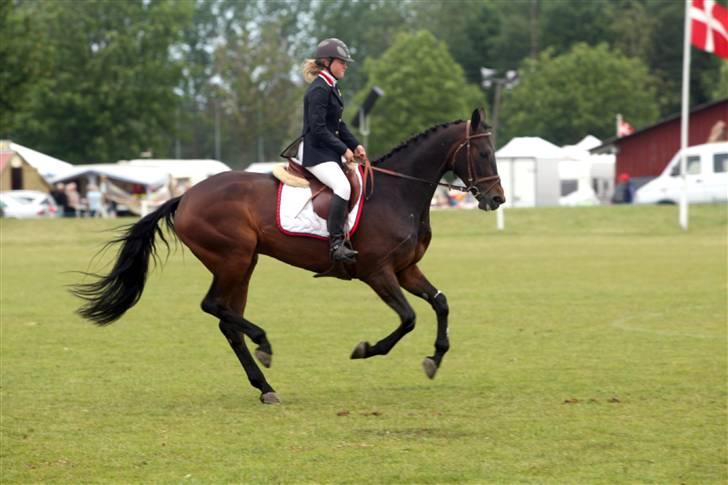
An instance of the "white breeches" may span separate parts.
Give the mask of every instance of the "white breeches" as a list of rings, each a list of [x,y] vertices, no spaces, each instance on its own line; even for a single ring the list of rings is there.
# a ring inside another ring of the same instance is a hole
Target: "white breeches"
[[[350,184],[339,163],[331,161],[321,163],[310,167],[306,167],[317,179],[332,189],[335,194],[345,200],[349,200],[351,192]]]
[[[320,181],[331,189],[338,196],[345,200],[349,200],[351,193],[351,187],[349,182],[342,169],[340,164],[334,161],[326,162],[305,168],[310,172]],[[300,164],[303,159],[303,152],[304,146],[303,142],[299,145],[298,154],[298,160]]]

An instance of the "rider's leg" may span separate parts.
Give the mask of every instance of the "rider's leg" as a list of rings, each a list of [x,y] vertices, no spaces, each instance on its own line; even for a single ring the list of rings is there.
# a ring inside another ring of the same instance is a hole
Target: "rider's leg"
[[[331,257],[336,261],[343,261],[354,262],[357,252],[350,249],[344,244],[345,234],[344,228],[348,212],[348,203],[351,192],[351,187],[339,163],[331,161],[306,168],[323,183],[332,189],[333,193],[327,221],[327,229],[329,234]]]
[[[331,188],[335,195],[346,201],[350,199],[351,188],[348,180],[344,174],[340,164],[334,161],[330,161],[311,166],[306,168],[319,180],[324,184]]]

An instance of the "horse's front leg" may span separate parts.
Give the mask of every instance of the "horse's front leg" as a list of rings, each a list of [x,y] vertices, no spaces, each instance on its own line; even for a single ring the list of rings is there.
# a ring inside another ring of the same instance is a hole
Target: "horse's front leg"
[[[380,298],[396,312],[400,318],[400,325],[390,334],[373,345],[368,342],[362,342],[357,345],[351,355],[352,359],[366,358],[377,355],[386,355],[402,337],[414,329],[416,316],[414,310],[407,301],[393,272],[386,271],[368,278],[365,282],[378,294]]]
[[[448,321],[449,309],[446,297],[443,293],[439,291],[429,282],[416,265],[412,265],[397,274],[399,284],[405,289],[416,296],[424,299],[430,303],[436,313],[437,319],[437,335],[435,343],[435,354],[424,359],[423,364],[423,368],[428,377],[433,379],[440,365],[445,353],[449,350],[448,327]]]

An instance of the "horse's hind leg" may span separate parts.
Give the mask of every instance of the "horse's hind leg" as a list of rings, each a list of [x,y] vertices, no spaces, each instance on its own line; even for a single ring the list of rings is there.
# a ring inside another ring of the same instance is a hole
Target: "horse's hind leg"
[[[246,335],[258,346],[255,351],[256,358],[267,368],[271,367],[273,353],[271,345],[264,330],[249,320],[245,319],[243,315],[247,301],[248,287],[251,277],[258,260],[258,255],[254,254],[246,272],[239,291],[233,294],[231,303],[231,307],[242,320],[242,331]]]
[[[390,272],[385,272],[377,275],[366,281],[370,286],[380,297],[385,302],[397,313],[400,318],[400,325],[390,334],[372,346],[367,342],[362,342],[357,345],[351,355],[352,359],[366,358],[377,355],[386,355],[396,344],[402,337],[414,329],[416,316],[414,311],[406,299],[400,288],[398,281],[394,274]]]
[[[239,360],[251,384],[261,391],[261,402],[268,404],[274,404],[279,402],[277,395],[252,357],[243,338],[247,334],[254,342],[259,344],[259,349],[266,349],[269,359],[272,352],[264,331],[242,317],[247,297],[248,284],[257,260],[256,255],[242,276],[227,272],[215,276],[209,291],[202,303],[202,310],[220,318],[219,327]]]
[[[439,291],[429,282],[416,265],[413,265],[398,273],[397,277],[401,286],[414,295],[424,299],[430,303],[436,314],[437,318],[437,335],[435,343],[435,355],[424,358],[423,367],[428,377],[432,379],[437,371],[445,354],[449,350],[448,327],[448,321],[449,309],[445,295]]]

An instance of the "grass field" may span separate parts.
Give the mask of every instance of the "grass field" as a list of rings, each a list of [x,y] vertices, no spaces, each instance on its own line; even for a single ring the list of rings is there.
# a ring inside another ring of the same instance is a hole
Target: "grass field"
[[[427,303],[409,298],[418,314],[417,327],[388,356],[351,362],[348,355],[359,340],[377,341],[398,323],[396,315],[361,283],[312,279],[311,274],[263,257],[253,278],[246,316],[266,329],[275,351],[273,367],[265,372],[284,404],[263,407],[212,318],[198,309],[211,278],[188,250],[174,252],[162,270],[153,271],[141,302],[113,326],[98,329],[74,315],[77,303],[64,287],[79,280],[70,270],[83,270],[118,220],[1,221],[0,323],[1,483],[55,482],[180,483],[724,483],[728,480],[727,443],[726,259],[728,219],[726,206],[691,207],[691,231],[679,231],[675,207],[619,207],[507,211],[506,232],[497,233],[493,215],[477,211],[433,212],[434,241],[420,267],[449,300],[451,349],[434,381],[427,380],[419,364],[434,349],[435,317]],[[112,253],[91,266],[99,270]]]

